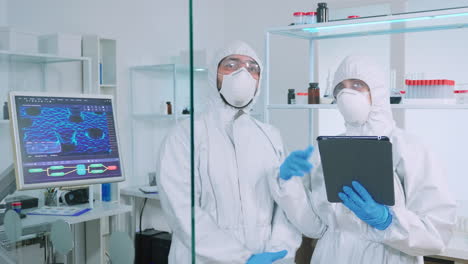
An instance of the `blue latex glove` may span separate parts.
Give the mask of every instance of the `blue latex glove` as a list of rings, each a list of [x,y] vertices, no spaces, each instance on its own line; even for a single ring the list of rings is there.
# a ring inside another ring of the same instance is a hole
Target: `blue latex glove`
[[[294,176],[303,177],[305,174],[310,172],[313,167],[308,160],[313,152],[313,147],[309,146],[306,150],[294,151],[288,156],[280,167],[280,173],[279,177],[284,180],[288,180]]]
[[[353,181],[352,184],[354,190],[346,185],[343,189],[344,193],[340,191],[339,196],[345,206],[355,213],[355,215],[365,222],[371,226],[380,230],[385,230],[392,222],[392,216],[387,206],[377,203],[363,186],[357,181]]]
[[[274,252],[268,252],[257,254],[252,255],[249,259],[246,264],[271,264],[278,260],[282,259],[286,256],[288,251],[286,250],[282,250],[284,251]]]

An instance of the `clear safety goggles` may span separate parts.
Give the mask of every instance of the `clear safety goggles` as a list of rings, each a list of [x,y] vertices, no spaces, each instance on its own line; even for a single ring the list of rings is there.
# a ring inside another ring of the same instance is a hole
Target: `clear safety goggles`
[[[222,75],[227,75],[238,70],[242,67],[246,68],[246,69],[252,76],[254,78],[258,80],[260,76],[260,67],[256,61],[252,60],[243,60],[236,58],[231,57],[227,57],[220,62],[218,69],[219,73],[224,74]]]
[[[336,99],[338,95],[342,90],[346,88],[355,90],[364,93],[369,94],[370,90],[368,86],[364,81],[357,79],[350,79],[339,83],[335,88],[333,94],[334,98]]]

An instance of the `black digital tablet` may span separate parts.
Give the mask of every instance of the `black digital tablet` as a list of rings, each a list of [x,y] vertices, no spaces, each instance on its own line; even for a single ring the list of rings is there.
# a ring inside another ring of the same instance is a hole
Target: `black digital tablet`
[[[352,181],[357,181],[363,185],[377,202],[386,205],[393,206],[395,202],[394,193],[392,147],[390,140],[386,137],[373,137],[367,136],[363,137],[347,136],[321,136],[317,138],[324,177],[328,201],[334,203],[342,202],[338,195],[342,190],[345,185],[351,187]]]

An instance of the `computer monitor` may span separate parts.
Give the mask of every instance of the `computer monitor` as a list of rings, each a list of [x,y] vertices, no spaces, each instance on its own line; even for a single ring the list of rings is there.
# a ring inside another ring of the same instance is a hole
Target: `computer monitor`
[[[45,94],[25,92],[11,92],[9,97],[14,146],[17,190],[55,187],[86,185],[121,181],[125,180],[122,166],[114,106],[112,96],[100,95],[78,95],[74,96]]]

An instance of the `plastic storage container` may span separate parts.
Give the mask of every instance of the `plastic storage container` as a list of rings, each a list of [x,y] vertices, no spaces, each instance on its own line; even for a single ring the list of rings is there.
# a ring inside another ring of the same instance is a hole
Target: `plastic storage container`
[[[317,23],[317,12],[306,12],[305,15],[305,24],[312,24]]]
[[[106,201],[107,202],[111,201],[111,184],[109,183],[106,183],[102,184],[102,201]]]
[[[296,94],[296,104],[308,104],[308,95],[310,95],[306,92],[299,92],[297,93]]]
[[[14,30],[8,27],[0,27],[0,50],[14,51],[18,52],[29,53],[38,53],[38,41],[37,34],[28,32]]]
[[[17,213],[20,214],[22,209],[22,202],[14,202],[11,204],[11,208]]]
[[[305,13],[303,12],[295,12],[293,13],[294,19],[294,25],[301,25],[305,23]]]
[[[54,54],[55,55],[73,57],[80,57],[82,49],[82,37],[78,35],[62,34],[52,34],[50,35],[43,35],[39,37],[39,52],[42,53]]]
[[[455,81],[451,80],[405,80],[406,88],[406,98],[409,99],[454,99],[454,93]]]
[[[468,104],[468,90],[458,90],[454,91],[456,102],[458,104]]]

